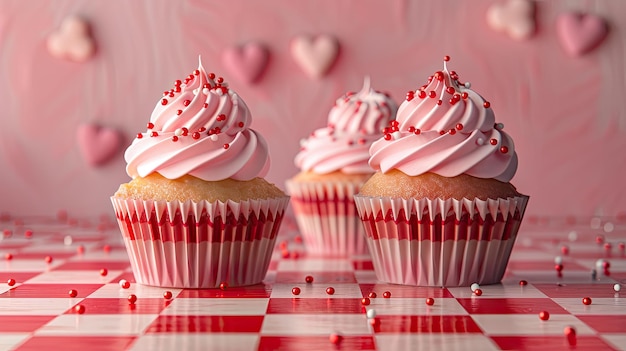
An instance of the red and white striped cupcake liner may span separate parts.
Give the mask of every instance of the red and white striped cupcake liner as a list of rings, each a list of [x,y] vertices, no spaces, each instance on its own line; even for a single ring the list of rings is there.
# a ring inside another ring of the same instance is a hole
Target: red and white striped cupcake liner
[[[363,223],[377,279],[389,283],[420,286],[469,286],[473,283],[492,284],[500,282],[504,274],[523,216],[529,197],[524,195],[505,199],[465,199],[461,200],[449,199],[410,199],[375,197],[356,195],[355,200],[360,217]]]
[[[353,197],[357,194],[362,184],[358,184],[347,182],[304,182],[286,181],[286,187],[291,198],[291,202],[299,229],[308,252],[314,254],[328,256],[340,256],[369,255],[362,223],[357,212]]]
[[[290,197],[259,200],[216,202],[203,201],[199,202],[153,201],[126,199],[112,197],[111,199],[129,256],[133,272],[138,283],[152,286],[183,288],[218,288],[222,282],[232,286],[254,285],[261,282],[266,275],[280,225]]]

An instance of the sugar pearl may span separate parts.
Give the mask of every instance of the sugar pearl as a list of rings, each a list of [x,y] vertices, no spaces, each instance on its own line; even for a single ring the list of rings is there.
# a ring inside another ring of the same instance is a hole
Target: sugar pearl
[[[615,292],[619,292],[621,289],[621,285],[619,283],[615,283],[617,284],[614,284],[613,288]]]
[[[377,314],[375,309],[368,309],[366,313],[367,318],[370,319],[375,318]]]
[[[470,287],[470,290],[473,291],[474,291],[480,288],[480,285],[477,283],[472,283]]]

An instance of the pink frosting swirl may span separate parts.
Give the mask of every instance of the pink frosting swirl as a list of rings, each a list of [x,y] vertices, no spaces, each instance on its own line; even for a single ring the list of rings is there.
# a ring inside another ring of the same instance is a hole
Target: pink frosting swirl
[[[267,144],[261,135],[249,128],[251,121],[251,114],[245,103],[235,92],[231,90],[221,77],[216,78],[213,73],[207,74],[200,61],[199,67],[182,81],[178,79],[171,90],[166,91],[153,110],[147,132],[138,134],[126,151],[124,156],[127,163],[127,172],[132,178],[143,177],[156,172],[169,179],[175,179],[185,175],[191,175],[207,181],[215,181],[230,178],[238,180],[248,180],[266,175],[269,167],[269,156]]]
[[[391,122],[391,127],[384,129],[384,136],[373,143],[370,149],[370,166],[385,173],[392,169],[397,169],[408,175],[415,176],[428,172],[436,173],[442,176],[449,177],[465,174],[480,178],[492,178],[505,182],[511,181],[517,169],[518,161],[512,138],[502,130],[503,124],[495,124],[495,117],[489,103],[477,93],[470,89],[469,83],[460,83],[456,72],[447,70],[446,58],[443,71],[439,71],[429,78],[427,84],[414,91],[408,91],[406,100],[399,107],[396,120]]]
[[[316,130],[306,139],[301,141],[301,149],[295,158],[295,165],[302,170],[322,174],[338,171],[349,174],[373,173],[373,169],[368,165],[370,145],[378,138],[380,130],[387,125],[397,109],[397,104],[387,95],[373,90],[370,86],[369,78],[365,78],[363,89],[357,93],[350,92],[336,100],[335,104],[329,113],[327,126]]]

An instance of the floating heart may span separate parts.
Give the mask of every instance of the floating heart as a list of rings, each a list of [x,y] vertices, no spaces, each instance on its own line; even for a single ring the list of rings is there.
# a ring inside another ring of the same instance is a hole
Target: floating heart
[[[119,149],[122,142],[122,136],[117,130],[110,128],[103,127],[93,124],[83,124],[77,130],[77,141],[83,157],[88,164],[95,167],[103,164],[110,160],[112,156],[116,154]]]
[[[579,56],[592,50],[600,44],[608,34],[608,27],[605,21],[601,18],[595,15],[578,13],[566,13],[561,15],[557,19],[557,33],[561,44],[567,53],[573,56]]]
[[[60,28],[49,36],[47,42],[47,47],[50,54],[58,58],[66,59],[79,62],[85,61],[91,57],[95,51],[95,45],[93,39],[91,38],[89,24],[81,18],[75,17],[67,17],[62,23]]]
[[[269,52],[263,45],[256,43],[249,43],[242,46],[233,47],[225,50],[222,56],[223,63],[225,66],[237,79],[247,83],[254,83],[260,78],[268,63],[269,56]]]
[[[535,5],[533,1],[525,0],[510,0],[505,3],[495,3],[487,10],[487,22],[492,29],[505,32],[511,37],[518,40],[529,38],[535,33]]]
[[[328,71],[337,58],[339,51],[339,44],[334,37],[321,35],[314,38],[303,36],[296,37],[292,42],[291,47],[291,55],[306,74],[313,78],[320,78]]]

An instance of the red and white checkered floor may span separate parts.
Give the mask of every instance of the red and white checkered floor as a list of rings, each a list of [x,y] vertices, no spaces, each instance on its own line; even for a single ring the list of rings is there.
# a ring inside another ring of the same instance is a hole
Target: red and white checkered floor
[[[566,220],[527,218],[522,226],[503,284],[480,287],[482,295],[478,296],[468,288],[429,288],[392,285],[377,282],[369,257],[332,258],[312,257],[305,254],[291,223],[286,223],[264,284],[249,287],[206,290],[167,289],[136,285],[116,224],[106,217],[90,222],[61,215],[57,218],[12,218],[8,215],[0,216],[0,350],[258,350],[499,350],[560,350],[626,350],[626,255],[623,244],[626,240],[626,221],[602,219]],[[564,330],[572,326],[576,337],[567,337]],[[541,311],[549,312],[549,319],[544,321],[538,317]],[[123,278],[131,283],[127,290],[119,284]],[[557,272],[555,261],[562,260],[562,272]],[[166,291],[172,292],[172,299],[163,298]],[[334,287],[334,295],[327,294],[327,287]],[[582,302],[584,296],[591,299],[589,306]],[[135,303],[129,303],[129,295],[136,295]],[[434,305],[426,304],[426,298],[434,298]],[[295,286],[300,288],[299,296],[292,293]],[[313,277],[312,284],[305,281],[307,276]],[[364,304],[364,297],[369,297],[369,305]]]

